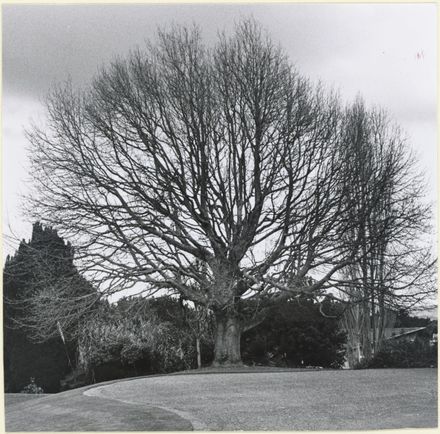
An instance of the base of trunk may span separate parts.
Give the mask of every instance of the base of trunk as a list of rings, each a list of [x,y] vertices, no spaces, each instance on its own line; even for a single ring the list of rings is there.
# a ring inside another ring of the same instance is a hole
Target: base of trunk
[[[211,367],[218,368],[241,368],[246,366],[240,361],[241,362],[227,362],[229,361],[223,362],[218,362],[214,360],[212,364],[211,363]]]
[[[228,315],[220,314],[216,316],[216,334],[213,367],[222,367],[243,366],[241,358],[240,349],[241,328],[239,319],[234,315]]]

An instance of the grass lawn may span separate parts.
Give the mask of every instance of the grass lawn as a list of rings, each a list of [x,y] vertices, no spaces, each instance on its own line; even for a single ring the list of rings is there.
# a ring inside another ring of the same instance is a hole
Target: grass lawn
[[[5,406],[8,407],[12,405],[24,402],[30,400],[34,399],[38,399],[47,396],[51,396],[47,394],[38,394],[16,393],[7,393],[9,394],[5,394]]]
[[[255,369],[235,369],[228,373],[214,373],[210,370],[196,374],[157,376],[118,381],[82,390],[71,391],[13,406],[6,412],[6,425],[8,431],[52,430],[64,431],[87,430],[91,431],[134,430],[187,430],[192,428],[206,430],[329,430],[412,428],[437,428],[437,369],[405,369],[338,371],[263,370],[257,373]],[[42,414],[37,421],[36,413]]]

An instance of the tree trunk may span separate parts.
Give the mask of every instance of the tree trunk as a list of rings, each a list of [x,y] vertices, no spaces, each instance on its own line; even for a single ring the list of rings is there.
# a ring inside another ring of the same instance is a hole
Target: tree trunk
[[[197,367],[199,370],[202,366],[201,359],[200,340],[199,337],[196,337],[196,344],[197,362]]]
[[[234,312],[221,312],[215,314],[216,322],[216,330],[214,356],[213,366],[225,366],[242,365],[240,350],[241,327],[240,320]]]
[[[365,298],[362,303],[363,313],[363,319],[361,343],[362,358],[367,360],[371,360],[372,356],[371,339],[370,335],[371,333],[371,324],[370,315],[371,315],[369,302],[367,293],[365,294]]]

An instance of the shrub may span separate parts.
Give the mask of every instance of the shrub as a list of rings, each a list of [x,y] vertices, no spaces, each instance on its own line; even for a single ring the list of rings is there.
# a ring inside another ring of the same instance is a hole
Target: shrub
[[[117,305],[107,306],[85,324],[79,341],[80,353],[80,366],[88,373],[89,381],[102,381],[131,376],[179,371],[196,367],[197,361],[195,338],[193,331],[188,324],[191,319],[187,318],[194,313],[191,309],[184,310],[177,300],[162,298],[147,300],[138,298],[120,300]],[[207,332],[207,336],[200,339],[200,344],[202,351],[202,361],[206,363],[207,358],[212,358],[212,346]]]
[[[369,361],[364,362],[359,368],[414,368],[437,367],[437,344],[433,345],[429,345],[421,341],[417,340],[413,342],[391,340],[385,344],[383,348]]]
[[[34,394],[40,394],[44,393],[44,390],[35,383],[35,378],[33,377],[30,378],[30,383],[24,387],[22,391],[19,393]]]

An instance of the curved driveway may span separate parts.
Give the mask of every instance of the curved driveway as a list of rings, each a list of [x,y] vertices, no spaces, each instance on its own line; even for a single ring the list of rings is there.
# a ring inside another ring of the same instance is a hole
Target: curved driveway
[[[172,375],[140,378],[115,382],[63,393],[11,406],[6,413],[6,431],[97,431],[212,430],[334,430],[410,428],[437,428],[437,369],[385,370],[329,371],[299,372],[295,371]]]

